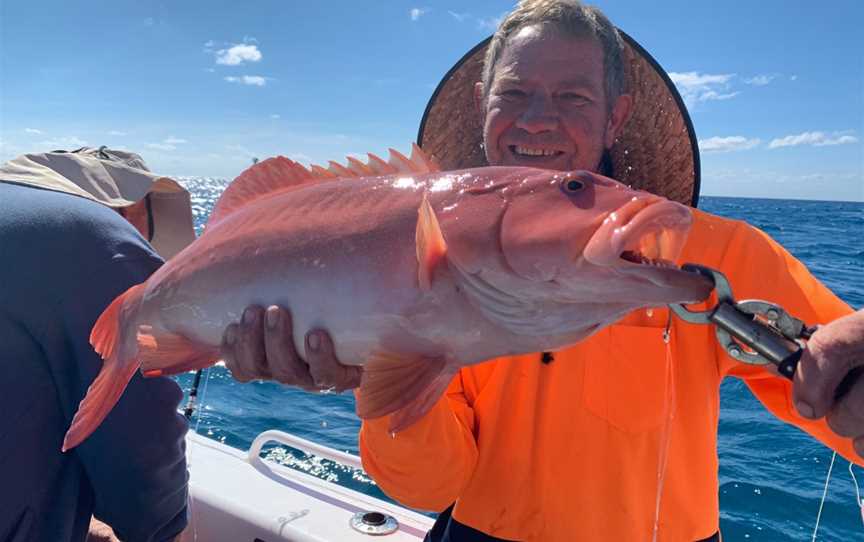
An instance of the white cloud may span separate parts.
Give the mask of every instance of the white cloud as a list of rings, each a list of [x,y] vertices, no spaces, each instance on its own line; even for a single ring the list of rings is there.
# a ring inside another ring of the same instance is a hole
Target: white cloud
[[[740,94],[740,92],[736,91],[722,94],[717,92],[713,90],[708,90],[698,95],[698,101],[721,100],[725,100],[730,99]]]
[[[281,115],[279,114],[272,114],[271,113],[270,118],[275,120],[276,119],[280,119],[281,117]]]
[[[162,141],[164,142],[163,143],[171,145],[182,144],[187,143],[187,140],[174,137],[175,136],[171,136]]]
[[[705,74],[698,72],[670,72],[669,76],[678,89],[686,103],[690,105],[700,102],[715,100],[726,100],[738,95],[737,91],[729,92],[730,83],[736,74]]]
[[[234,66],[243,64],[245,62],[257,62],[262,59],[262,55],[257,46],[253,44],[236,44],[229,48],[216,51],[216,63],[218,64]]]
[[[146,146],[155,149],[165,151],[171,151],[176,150],[176,146],[171,144],[163,143],[147,143]]]
[[[237,77],[231,76],[227,76],[223,79],[229,82],[247,85],[256,86],[262,87],[266,85],[267,78],[262,76],[252,76],[245,75]]]
[[[778,77],[778,74],[762,74],[750,78],[746,78],[742,81],[747,84],[757,86],[764,86],[769,84]]]
[[[44,133],[41,130],[33,128],[25,128],[24,131],[29,134],[33,134],[40,135]]]
[[[678,86],[685,88],[701,88],[708,87],[712,85],[727,84],[736,74],[704,74],[697,72],[670,72],[669,75],[672,81]]]
[[[704,152],[726,152],[739,151],[751,149],[759,145],[761,140],[757,138],[748,138],[741,136],[730,136],[728,137],[713,137],[699,141],[699,149]]]
[[[210,49],[215,46],[215,42],[212,40],[208,40],[204,45],[205,50]]]
[[[792,75],[789,77],[790,81],[796,81],[798,78],[798,76],[796,75]]]
[[[467,19],[471,17],[470,13],[459,13],[452,11],[447,10],[449,11],[447,12],[457,21],[461,23],[465,21]]]
[[[108,132],[108,135],[121,137],[119,136],[124,136],[129,135],[125,132],[114,130],[112,130]]]
[[[55,138],[37,143],[39,146],[47,149],[45,150],[68,150],[75,149],[86,146],[87,142],[75,136],[67,136],[65,137]]]
[[[256,156],[256,154],[245,147],[240,145],[226,145],[226,149],[243,154],[249,156]]]
[[[830,146],[846,144],[850,144],[858,142],[858,138],[847,133],[840,133],[836,132],[830,135],[819,131],[813,131],[794,135],[790,135],[780,138],[773,139],[769,144],[769,148],[773,149],[777,148],[798,146],[802,145],[823,146]]]
[[[410,17],[412,21],[417,21],[420,17],[431,11],[427,8],[412,8],[409,12]]]

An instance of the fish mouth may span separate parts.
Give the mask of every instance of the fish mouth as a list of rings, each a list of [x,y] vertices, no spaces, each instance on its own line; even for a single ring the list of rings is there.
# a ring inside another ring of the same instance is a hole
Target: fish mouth
[[[687,292],[685,296],[694,301],[704,299],[710,292],[711,282],[697,274],[684,271],[675,263],[681,253],[692,223],[692,215],[689,209],[683,205],[658,198],[646,198],[634,197],[631,201],[609,214],[587,244],[584,253],[585,260],[592,264],[613,268],[622,273],[643,279],[662,288],[671,288]]]

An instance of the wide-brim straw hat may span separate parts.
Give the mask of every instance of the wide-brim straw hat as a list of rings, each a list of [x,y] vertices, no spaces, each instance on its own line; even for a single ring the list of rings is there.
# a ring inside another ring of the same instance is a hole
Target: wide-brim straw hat
[[[122,150],[84,147],[70,152],[65,151],[25,154],[0,165],[0,182],[9,182],[83,197],[115,209],[129,208],[143,201],[145,205],[141,212],[146,212],[147,231],[143,232],[156,252],[166,260],[184,248],[195,239],[190,193],[174,179],[152,173],[138,154]]]
[[[683,101],[669,77],[656,60],[628,35],[619,30],[624,43],[625,91],[633,97],[632,111],[610,151],[611,169],[610,176],[623,183],[695,207],[698,202],[700,183],[700,168],[697,141],[691,121]],[[491,40],[491,35],[468,52],[447,72],[430,99],[420,125],[417,140],[422,149],[435,157],[444,170],[488,166],[482,145],[482,121],[474,100],[474,84],[481,80],[486,50]]]

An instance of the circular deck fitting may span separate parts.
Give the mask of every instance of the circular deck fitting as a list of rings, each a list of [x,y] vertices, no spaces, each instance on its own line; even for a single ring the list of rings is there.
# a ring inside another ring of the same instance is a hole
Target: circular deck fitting
[[[350,519],[350,526],[354,529],[362,533],[374,536],[387,535],[392,533],[398,530],[398,521],[393,517],[381,512],[370,511],[368,512],[358,512]]]

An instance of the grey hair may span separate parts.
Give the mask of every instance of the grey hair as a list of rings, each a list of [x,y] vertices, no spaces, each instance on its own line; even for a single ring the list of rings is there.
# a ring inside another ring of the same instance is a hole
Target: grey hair
[[[623,40],[616,29],[605,15],[596,7],[588,6],[577,0],[521,0],[516,8],[502,21],[487,48],[482,76],[484,100],[488,98],[489,93],[494,77],[494,68],[506,44],[508,38],[522,28],[533,25],[552,25],[565,35],[573,37],[590,37],[597,40],[603,52],[604,68],[604,90],[606,95],[607,105],[610,110],[619,96],[624,92]]]

